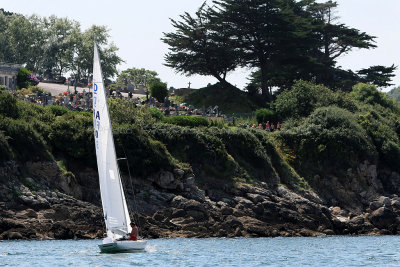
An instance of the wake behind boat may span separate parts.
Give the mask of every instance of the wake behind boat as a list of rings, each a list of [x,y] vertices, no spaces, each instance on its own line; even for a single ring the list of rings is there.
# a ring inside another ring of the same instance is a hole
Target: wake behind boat
[[[107,231],[107,237],[103,239],[103,244],[99,245],[101,252],[105,253],[128,252],[144,250],[146,246],[146,241],[142,240],[127,240],[132,230],[131,223],[117,162],[116,154],[112,132],[111,124],[106,96],[104,88],[104,84],[97,44],[95,41],[94,48],[93,77],[93,95],[94,129],[96,153],[99,177],[101,196],[105,222]]]

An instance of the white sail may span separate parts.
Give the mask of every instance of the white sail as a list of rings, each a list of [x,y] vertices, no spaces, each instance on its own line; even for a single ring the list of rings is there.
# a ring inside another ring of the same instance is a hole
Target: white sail
[[[117,161],[108,107],[103,78],[98,50],[96,41],[94,47],[93,80],[93,114],[95,142],[98,169],[100,186],[102,203],[107,232],[107,236],[114,240],[123,236],[131,231],[129,215],[122,185]]]

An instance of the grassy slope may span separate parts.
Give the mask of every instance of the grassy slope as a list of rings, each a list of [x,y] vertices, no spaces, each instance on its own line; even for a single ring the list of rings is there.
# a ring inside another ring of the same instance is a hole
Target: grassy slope
[[[220,110],[225,114],[238,113],[249,113],[261,107],[261,104],[258,99],[254,99],[250,97],[246,93],[242,91],[237,88],[230,85],[223,85],[217,82],[217,84],[196,90],[187,91],[183,96],[180,96],[183,102],[194,105],[195,107],[199,109],[203,107],[207,108],[210,106],[219,106]]]

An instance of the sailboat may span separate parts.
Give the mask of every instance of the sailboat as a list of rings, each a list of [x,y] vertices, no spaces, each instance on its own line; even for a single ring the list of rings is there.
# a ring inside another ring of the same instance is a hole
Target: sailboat
[[[110,119],[106,95],[104,87],[104,83],[97,43],[94,42],[93,82],[93,116],[95,143],[100,189],[104,216],[107,232],[107,236],[99,247],[101,252],[128,252],[144,250],[146,246],[146,240],[138,240],[136,241],[126,240],[132,229],[130,225],[130,219],[121,179],[117,160]]]

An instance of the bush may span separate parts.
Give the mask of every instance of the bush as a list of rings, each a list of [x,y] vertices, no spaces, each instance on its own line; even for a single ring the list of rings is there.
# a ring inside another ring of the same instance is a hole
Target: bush
[[[364,103],[373,105],[376,104],[380,105],[384,107],[392,109],[394,108],[394,104],[393,100],[389,99],[385,94],[377,90],[376,86],[370,84],[360,83],[354,86],[353,87],[353,91],[351,92],[351,96],[355,98],[357,100]]]
[[[270,121],[272,122],[276,120],[276,117],[275,112],[269,109],[265,108],[261,109],[256,110],[256,118],[258,123],[267,123],[265,122]]]
[[[61,116],[57,117],[56,121],[51,125],[50,140],[54,147],[58,150],[75,159],[83,159],[90,163],[94,162],[95,157],[94,150],[95,149],[94,142],[93,119],[91,114],[71,112]]]
[[[161,111],[157,108],[149,108],[149,113],[150,111],[151,116],[157,120],[161,120],[165,117],[164,116]]]
[[[7,92],[0,92],[0,114],[2,114],[7,117],[13,118],[17,118],[19,115],[19,111],[17,105],[17,100],[11,95]]]
[[[134,176],[146,176],[159,170],[167,170],[173,168],[173,158],[162,143],[153,139],[137,125],[132,125],[125,124],[121,125],[117,125],[114,129],[114,137],[117,154],[117,156],[129,159],[130,170]],[[126,171],[125,164],[121,164],[121,169]]]
[[[167,84],[165,83],[160,82],[156,81],[150,85],[150,92],[151,96],[155,97],[159,102],[164,102],[165,97],[169,94],[168,93]]]
[[[6,90],[6,86],[4,85],[0,85],[0,91],[5,91]]]
[[[180,126],[193,127],[208,126],[209,124],[208,120],[206,118],[193,116],[174,116],[170,117],[164,117],[162,121],[166,123],[179,125]]]
[[[65,107],[56,105],[49,105],[51,106],[47,106],[46,109],[50,110],[55,116],[61,116],[69,112],[69,109]]]
[[[153,139],[157,140],[163,143],[171,154],[180,161],[190,163],[193,167],[195,172],[198,177],[211,177],[215,179],[222,179],[234,176],[235,164],[230,157],[229,157],[221,140],[214,135],[197,128],[180,127],[175,125],[156,123],[158,124],[148,125],[145,129]]]
[[[127,100],[123,99],[116,98],[114,99],[110,99],[108,102],[111,121],[114,124],[136,124],[141,125],[149,123],[153,123],[155,120],[151,114],[148,108],[142,107],[137,107],[131,102]]]
[[[331,106],[317,109],[299,126],[292,127],[286,123],[287,129],[282,130],[279,134],[288,146],[293,148],[298,158],[299,162],[309,164],[310,168],[318,166],[314,164],[319,162],[320,166],[337,167],[343,170],[345,167],[349,167],[352,163],[366,159],[375,159],[377,153],[372,141],[365,130],[358,124],[356,116],[349,111],[336,107]]]
[[[284,91],[279,95],[278,95],[274,105],[278,115],[284,118],[290,118],[288,117],[299,118],[309,116],[316,108],[334,105],[354,112],[357,108],[355,104],[347,95],[346,93],[340,92],[335,93],[328,88],[322,85],[318,85],[308,82],[302,81],[298,81],[291,88]]]
[[[31,86],[30,80],[28,76],[29,76],[31,72],[28,69],[24,68],[20,68],[18,73],[17,80],[17,84],[20,89],[24,88],[28,88],[30,84]]]
[[[30,123],[23,120],[16,120],[9,118],[0,118],[0,131],[3,131],[5,136],[8,136],[8,143],[17,158],[23,161],[26,160],[30,160],[37,156],[42,156],[47,158],[48,154],[46,144],[42,136],[34,128]]]

